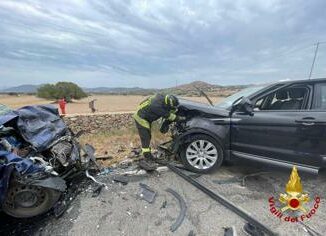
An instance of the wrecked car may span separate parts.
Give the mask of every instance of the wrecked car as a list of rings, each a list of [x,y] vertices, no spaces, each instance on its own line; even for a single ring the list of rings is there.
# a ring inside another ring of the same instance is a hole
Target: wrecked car
[[[1,104],[0,112],[0,209],[9,215],[19,218],[24,218],[36,216],[46,212],[53,207],[67,187],[66,180],[74,174],[88,167],[91,153],[81,153],[82,146],[77,142],[78,135],[73,134],[67,127],[59,115],[57,109],[51,106],[46,105],[34,106],[29,106],[16,110],[10,110]]]
[[[235,94],[216,104],[208,105],[180,99],[179,115],[187,116],[187,121],[177,123],[173,129],[174,150],[180,157],[185,166],[192,171],[205,173],[217,168],[226,160],[244,159],[280,167],[291,167],[295,164],[300,170],[316,173],[326,165],[326,79],[308,80],[280,82],[273,85],[249,87]]]

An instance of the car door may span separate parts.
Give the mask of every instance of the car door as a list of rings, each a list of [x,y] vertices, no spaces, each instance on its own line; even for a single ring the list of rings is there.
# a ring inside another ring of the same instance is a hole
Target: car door
[[[232,117],[231,128],[231,148],[232,152],[235,156],[256,159],[276,160],[288,163],[294,163],[312,166],[320,166],[323,162],[322,154],[324,153],[325,139],[324,125],[321,111],[312,112],[311,108],[313,99],[313,84],[294,84],[288,87],[282,88],[269,94],[265,94],[252,100],[257,105],[252,115],[235,112]],[[300,90],[304,91],[300,100],[301,104],[296,103],[299,99],[297,93],[295,96],[295,90]]]

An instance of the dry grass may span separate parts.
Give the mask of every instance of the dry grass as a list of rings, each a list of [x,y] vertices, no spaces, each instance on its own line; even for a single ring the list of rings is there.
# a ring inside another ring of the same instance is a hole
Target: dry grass
[[[94,146],[96,150],[96,157],[111,157],[108,159],[98,161],[104,166],[110,166],[114,164],[118,163],[129,158],[136,158],[133,156],[131,156],[131,150],[135,148],[140,149],[141,147],[140,140],[137,131],[136,127],[131,127],[128,129],[124,129],[116,130],[111,132],[107,132],[92,134],[87,134],[83,135],[80,139],[83,144],[88,143]],[[157,125],[153,125],[152,132],[152,138],[151,145],[153,149],[159,144],[169,139],[169,136],[160,133]]]
[[[66,109],[68,114],[74,114],[89,113],[90,111],[88,104],[92,99],[97,99],[95,105],[99,112],[125,112],[134,111],[139,103],[147,97],[141,96],[134,96],[112,95],[96,95],[68,104]],[[24,106],[29,105],[49,104],[54,102],[33,96],[27,95],[18,96],[0,95],[0,104],[4,104],[14,109]],[[184,98],[200,102],[207,103],[206,99],[202,97],[186,97]],[[212,97],[213,102],[216,102],[222,99],[221,97]]]

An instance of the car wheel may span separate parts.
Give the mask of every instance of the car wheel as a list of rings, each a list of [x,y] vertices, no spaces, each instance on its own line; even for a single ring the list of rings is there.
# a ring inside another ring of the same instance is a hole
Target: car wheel
[[[197,134],[199,135],[194,135],[190,137],[186,144],[184,144],[182,148],[180,153],[181,159],[186,168],[193,172],[202,173],[207,173],[217,168],[222,164],[223,158],[223,150],[216,140],[211,137],[207,135],[201,134]]]
[[[12,183],[7,193],[7,196],[2,207],[4,212],[9,215],[18,218],[27,218],[32,217],[43,214],[52,208],[55,203],[59,200],[61,193],[52,189],[35,186],[29,185],[25,185],[16,183]]]

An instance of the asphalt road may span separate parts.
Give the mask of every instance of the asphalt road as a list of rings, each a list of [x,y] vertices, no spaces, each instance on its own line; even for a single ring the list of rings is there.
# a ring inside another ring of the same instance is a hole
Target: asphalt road
[[[235,214],[200,191],[172,172],[168,171],[161,173],[156,173],[146,176],[132,177],[127,185],[112,183],[109,176],[102,176],[98,178],[108,185],[108,189],[103,189],[98,197],[92,197],[93,183],[80,193],[64,215],[58,219],[51,217],[36,228],[33,234],[38,235],[189,235],[191,230],[196,235],[223,235],[224,231],[223,227],[235,226],[238,235],[245,235],[242,229],[245,222]],[[257,219],[272,229],[280,235],[308,235],[300,224],[286,222],[277,218],[270,213],[268,199],[272,196],[278,199],[279,194],[285,192],[285,186],[289,178],[290,170],[282,172],[263,169],[255,167],[246,167],[242,165],[235,166],[224,166],[214,173],[209,175],[205,175],[195,178],[213,191],[218,192],[237,205],[244,209]],[[318,176],[309,176],[299,173],[302,180],[304,191],[309,193],[311,200],[305,207],[310,208],[313,204],[313,198],[316,194],[321,197],[321,202],[315,214],[308,220],[303,222],[322,233],[326,231],[326,210],[325,193],[326,187],[324,183],[326,179],[325,174]],[[178,216],[179,210],[178,202],[171,194],[166,192],[166,188],[171,188],[178,192],[184,199],[187,205],[187,211],[185,219],[176,232],[172,233],[170,227]],[[154,203],[150,204],[143,200],[138,196],[140,189],[139,183],[145,183],[158,193]],[[246,175],[263,171],[260,175],[246,177],[244,187],[240,181]]]

